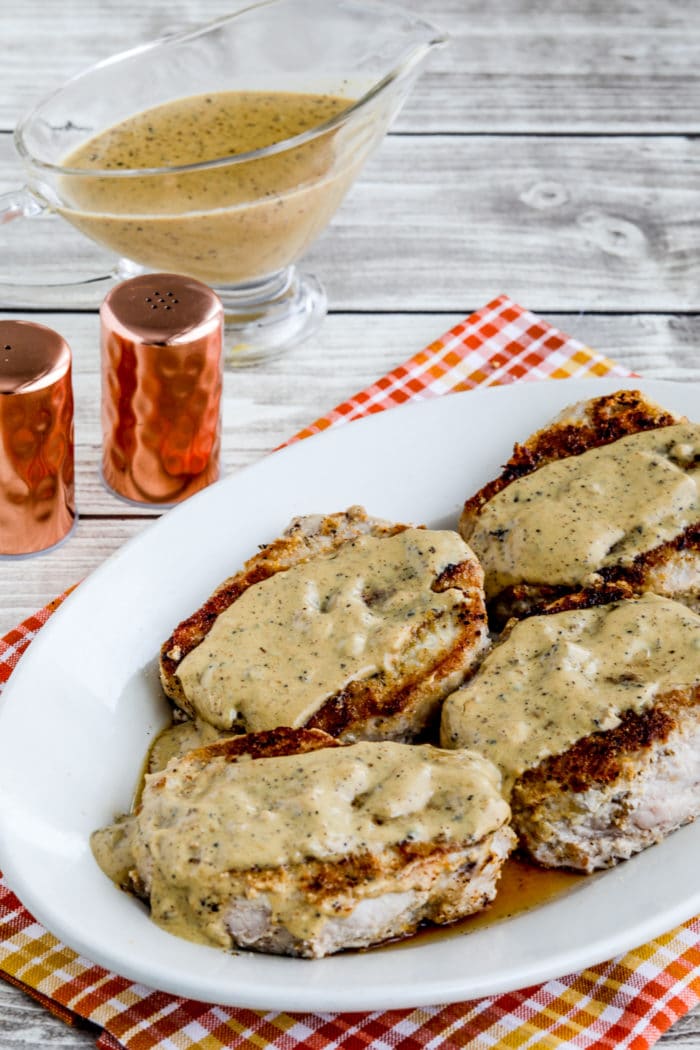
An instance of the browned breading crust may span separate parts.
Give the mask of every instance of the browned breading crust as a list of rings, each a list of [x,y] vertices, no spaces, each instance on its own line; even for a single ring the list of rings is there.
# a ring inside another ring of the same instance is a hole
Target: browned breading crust
[[[205,639],[217,618],[226,609],[250,587],[291,566],[307,561],[322,551],[331,551],[363,531],[375,536],[390,536],[407,529],[408,525],[377,522],[368,527],[369,518],[363,508],[353,507],[347,511],[321,517],[313,534],[309,535],[297,521],[284,534],[267,545],[245,563],[243,569],[222,583],[199,609],[179,624],[161,648],[160,667],[162,684],[166,695],[190,715],[194,714],[188,703],[176,674],[180,662]]]
[[[588,587],[575,592],[568,592],[557,594],[557,588],[542,588],[543,594],[537,603],[531,594],[527,608],[520,613],[514,610],[502,623],[502,629],[498,636],[498,643],[503,643],[520,620],[534,616],[548,615],[572,610],[592,608],[613,603],[613,602],[638,597],[637,593],[626,581],[607,584],[602,582],[597,586]],[[508,594],[512,593],[509,589]]]
[[[465,503],[459,523],[459,532],[468,543],[482,509],[491,499],[513,482],[552,462],[581,454],[639,432],[658,429],[687,421],[685,417],[674,415],[649,400],[638,390],[622,390],[569,407],[550,424],[516,446],[501,475],[485,486]],[[638,554],[630,564],[603,567],[591,578],[593,587],[628,583],[636,595],[648,590],[682,601],[692,607],[698,607],[696,596],[682,582],[696,573],[700,541],[700,523],[693,523],[672,539],[651,550]],[[492,626],[498,631],[511,616],[519,617],[528,616],[582,586],[551,585],[544,582],[524,581],[505,588],[488,603]]]
[[[435,703],[436,691],[441,691],[439,683],[448,681],[464,667],[466,654],[479,652],[487,627],[486,609],[481,598],[482,575],[476,561],[449,566],[434,583],[433,590],[439,591],[457,587],[472,595],[469,603],[458,615],[460,627],[458,638],[448,651],[427,673],[424,669],[405,678],[399,688],[392,676],[376,675],[370,680],[352,682],[340,693],[330,698],[308,722],[307,727],[320,729],[330,734],[383,736],[391,720],[410,710],[413,719],[422,729],[430,723]],[[426,621],[418,632],[424,634],[430,630],[430,622]]]
[[[648,551],[640,553],[629,566],[620,567],[612,566],[599,569],[599,574],[605,582],[616,582],[624,578],[637,592],[646,587],[656,571],[665,567],[675,554],[695,554],[700,551],[700,521],[691,524],[670,540]]]
[[[549,597],[538,605],[532,605],[532,596],[534,588],[530,588],[530,604],[528,615],[561,611],[567,609],[592,607],[620,599],[633,597],[646,589],[652,589],[657,593],[663,593],[663,589],[649,586],[655,571],[668,565],[671,556],[686,552],[694,556],[700,552],[700,523],[693,523],[670,540],[648,551],[640,553],[630,565],[602,567],[596,574],[600,579],[600,584],[572,593],[567,593],[564,588],[560,589],[561,597]],[[540,589],[553,594],[558,588],[551,587]],[[509,593],[513,593],[518,589],[512,588]]]
[[[325,748],[342,746],[335,738],[317,729],[279,727],[272,730],[234,736],[193,749],[188,755],[188,760],[194,760],[203,766],[214,759],[222,757],[233,763],[243,758],[253,760],[298,755]],[[133,869],[129,873],[126,883],[122,888],[148,901],[148,894],[137,871]],[[153,782],[154,790],[162,789],[166,781],[165,771],[160,769],[161,777]],[[141,811],[143,804],[140,800],[133,810],[136,815]],[[190,779],[197,779],[194,772]]]
[[[473,555],[468,560],[447,566],[433,582],[433,590],[462,589],[463,605],[455,615],[457,634],[448,649],[436,650],[431,662],[428,658],[420,665],[405,664],[391,672],[380,672],[367,679],[350,682],[343,690],[328,699],[306,725],[346,739],[413,739],[431,726],[440,703],[465,677],[475,657],[488,642],[487,619],[483,593],[483,573]],[[312,520],[313,529],[304,518],[247,562],[242,572],[226,581],[198,611],[178,626],[161,651],[161,679],[165,693],[191,717],[195,716],[176,673],[183,658],[204,639],[219,614],[251,586],[284,569],[332,551],[362,533],[387,538],[411,526],[372,520],[361,507],[346,512]],[[427,641],[441,617],[428,615],[413,627],[412,642]],[[369,607],[383,595],[363,595]]]
[[[576,609],[587,609],[609,604],[613,602],[636,597],[639,592],[626,580],[608,582],[601,580],[600,584],[572,592],[564,588],[550,587],[541,587],[535,596],[534,588],[530,588],[527,595],[527,609],[518,610],[516,604],[521,596],[518,588],[510,588],[502,593],[510,600],[509,607],[515,606],[512,617],[508,620],[500,637],[503,641],[518,621],[525,617],[553,614]]]
[[[529,437],[525,443],[516,445],[500,476],[489,483],[465,502],[460,522],[460,530],[467,540],[472,521],[488,501],[514,481],[533,472],[546,464],[600,447],[637,432],[668,426],[679,422],[679,418],[655,405],[638,390],[622,390],[586,402],[585,416],[579,420],[552,423]]]
[[[700,523],[692,523],[670,540],[636,556],[633,561],[623,566],[601,567],[596,574],[600,583],[574,592],[566,586],[523,583],[504,588],[490,606],[493,627],[498,630],[511,617],[519,618],[572,608],[604,604],[619,598],[632,597],[648,591],[684,601],[693,607],[693,603],[668,584],[673,582],[672,566],[681,564],[686,558],[696,563],[700,550]],[[574,598],[574,605],[566,604],[567,597]]]
[[[547,867],[565,867],[588,872],[611,866],[654,844],[700,815],[697,790],[697,749],[700,736],[700,685],[676,688],[656,697],[652,706],[643,712],[626,711],[615,729],[588,735],[559,756],[548,758],[522,775],[514,786],[511,798],[513,827],[524,850],[537,862]]]
[[[254,902],[271,894],[297,900],[299,908],[320,909],[332,920],[348,918],[361,900],[391,898],[397,894],[422,896],[415,905],[415,914],[407,913],[404,927],[391,931],[391,937],[408,935],[424,922],[450,923],[485,906],[494,898],[496,881],[503,861],[515,844],[515,837],[506,822],[479,842],[454,842],[441,835],[430,841],[419,842],[407,840],[374,853],[365,850],[324,862],[313,858],[269,868],[256,867],[230,873],[232,898]],[[192,769],[185,778],[196,780],[197,769],[222,756],[232,762],[296,755],[328,747],[347,746],[317,729],[284,728],[242,735],[208,744],[189,753],[186,760]],[[258,943],[245,943],[244,947],[310,957],[324,953],[318,945],[288,937],[279,940],[279,927]],[[149,892],[137,869],[131,871],[125,888],[149,902]],[[165,776],[152,782],[150,789],[156,791],[165,786]],[[376,943],[378,938],[369,936],[367,944]],[[212,902],[212,910],[219,910],[219,903]]]
[[[282,757],[289,755],[302,754],[321,749],[341,746],[335,738],[317,729],[279,727],[272,730],[240,735],[211,743],[189,753],[192,758],[206,762],[218,757],[223,757],[232,762],[244,757],[255,759],[261,758]]]
[[[583,792],[595,785],[601,786],[612,783],[621,775],[623,760],[629,760],[630,755],[664,742],[679,723],[676,716],[680,707],[700,706],[700,686],[686,690],[674,690],[658,697],[652,708],[642,712],[628,711],[623,714],[619,725],[611,730],[592,734],[579,740],[562,754],[549,757],[520,776],[513,790],[514,808],[526,790],[528,794],[528,806],[533,804],[533,791],[539,783],[544,793],[551,793],[551,783],[555,780],[564,791]],[[529,615],[553,615],[567,611],[588,609],[635,598],[637,593],[627,581],[619,581],[566,594],[554,601],[544,603],[531,609]],[[519,622],[516,616],[507,622],[499,641],[504,641]]]
[[[652,707],[642,712],[628,711],[624,713],[618,726],[611,730],[592,734],[578,741],[564,753],[544,760],[539,765],[528,770],[520,777],[513,792],[514,809],[521,793],[527,791],[528,805],[532,805],[537,793],[537,786],[541,784],[543,796],[552,792],[552,781],[562,790],[580,793],[593,788],[614,784],[624,772],[624,767],[639,754],[664,743],[678,726],[680,709],[700,706],[700,685],[686,690],[674,690],[659,696]]]
[[[308,904],[320,906],[329,901],[337,901],[338,914],[350,911],[358,891],[373,884],[390,885],[395,880],[399,888],[407,881],[430,882],[449,868],[458,868],[453,873],[465,882],[471,875],[470,865],[459,866],[455,864],[455,853],[460,844],[433,842],[424,844],[406,843],[384,849],[381,854],[359,853],[334,861],[307,860],[303,865],[291,865],[287,868],[252,870],[245,875],[249,891],[255,894],[271,890],[279,891],[281,885],[288,883],[291,892],[300,892]],[[442,911],[438,905],[431,914],[431,921],[438,923],[453,920],[456,916]],[[478,905],[485,905],[489,898],[485,897]],[[469,847],[465,842],[460,848]]]

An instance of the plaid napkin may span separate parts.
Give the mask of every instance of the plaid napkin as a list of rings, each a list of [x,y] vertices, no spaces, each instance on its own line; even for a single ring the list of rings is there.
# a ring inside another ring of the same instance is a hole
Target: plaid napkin
[[[103,1029],[96,1043],[103,1050],[167,1048],[174,1050],[218,1050],[222,1048],[294,1050],[357,1050],[370,1045],[399,1050],[450,1047],[490,1048],[561,1047],[644,1050],[700,1000],[700,919],[694,920],[625,955],[586,970],[521,991],[453,1005],[370,1013],[302,1015],[237,1009],[184,1000],[140,985],[106,971],[63,945],[35,921],[5,884],[0,880],[0,975],[20,986],[69,1023],[86,1019]],[[502,296],[458,325],[432,345],[291,439],[298,440],[349,420],[402,403],[485,385],[549,378],[630,375],[626,371]],[[8,679],[14,665],[62,599],[57,599],[0,641],[0,685]]]

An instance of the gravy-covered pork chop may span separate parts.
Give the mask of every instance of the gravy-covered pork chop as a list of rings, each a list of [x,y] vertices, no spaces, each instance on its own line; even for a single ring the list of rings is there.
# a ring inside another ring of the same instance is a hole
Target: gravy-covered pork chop
[[[282,725],[321,729],[342,739],[415,739],[437,716],[441,702],[461,682],[488,643],[482,571],[471,550],[456,533],[415,528],[369,518],[362,508],[350,508],[346,513],[294,520],[286,533],[248,560],[242,571],[225,582],[199,610],[177,628],[161,650],[161,678],[166,694],[188,715],[224,731],[262,731]]]
[[[473,548],[484,569],[487,600],[498,625],[512,615],[526,615],[535,605],[598,583],[628,582],[637,594],[650,590],[700,609],[700,426],[666,411],[637,391],[624,390],[574,405],[515,449],[502,474],[466,502],[460,521],[460,533]]]
[[[516,839],[508,826],[509,808],[500,793],[496,767],[477,754],[389,742],[365,742],[343,746],[320,730],[277,730],[219,741],[170,761],[164,770],[148,776],[136,814],[93,835],[93,850],[102,867],[113,879],[149,901],[153,920],[165,929],[180,936],[226,948],[241,947],[280,954],[319,957],[348,948],[366,946],[414,932],[421,922],[447,923],[478,910],[493,898],[500,870]]]
[[[652,594],[630,598],[630,589],[619,585],[563,598],[542,614],[511,623],[470,682],[448,698],[443,708],[441,738],[443,747],[474,748],[500,767],[513,815],[513,827],[528,854],[543,866],[563,866],[587,872],[611,865],[658,841],[700,813],[700,616],[680,603]]]

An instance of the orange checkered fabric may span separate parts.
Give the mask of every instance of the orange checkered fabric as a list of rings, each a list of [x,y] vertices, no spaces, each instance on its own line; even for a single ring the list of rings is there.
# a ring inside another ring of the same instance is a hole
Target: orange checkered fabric
[[[167,1048],[174,1050],[359,1050],[370,1045],[401,1050],[444,1048],[543,1048],[574,1047],[583,1050],[648,1050],[671,1024],[700,1001],[700,919],[692,920],[655,940],[606,963],[517,992],[447,1006],[352,1014],[298,1014],[251,1011],[185,1000],[134,983],[96,965],[66,947],[35,921],[0,879],[0,976],[23,988],[67,1022],[89,1021],[102,1029],[96,1044],[103,1050]],[[617,365],[550,326],[502,296],[460,324],[423,351],[292,438],[296,441],[335,425],[415,399],[428,398],[481,385],[550,378],[630,375]],[[0,641],[0,687],[57,605],[60,597]]]
[[[629,377],[629,372],[515,304],[505,296],[501,296],[457,325],[426,348],[298,433],[284,444],[290,444],[337,425],[411,401],[417,401],[478,387],[509,384],[515,381],[614,376]]]

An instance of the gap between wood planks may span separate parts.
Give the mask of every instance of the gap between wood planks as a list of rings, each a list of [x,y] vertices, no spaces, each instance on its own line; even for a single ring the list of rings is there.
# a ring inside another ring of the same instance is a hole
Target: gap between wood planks
[[[581,130],[554,129],[550,130],[521,130],[493,131],[477,130],[469,131],[449,130],[389,130],[386,137],[405,138],[451,137],[458,138],[560,138],[564,137],[585,139],[594,138],[682,138],[694,141],[700,138],[700,132],[692,129],[678,129],[665,131],[652,128],[646,130],[642,128],[629,131]],[[15,128],[1,127],[0,135],[13,136]]]

